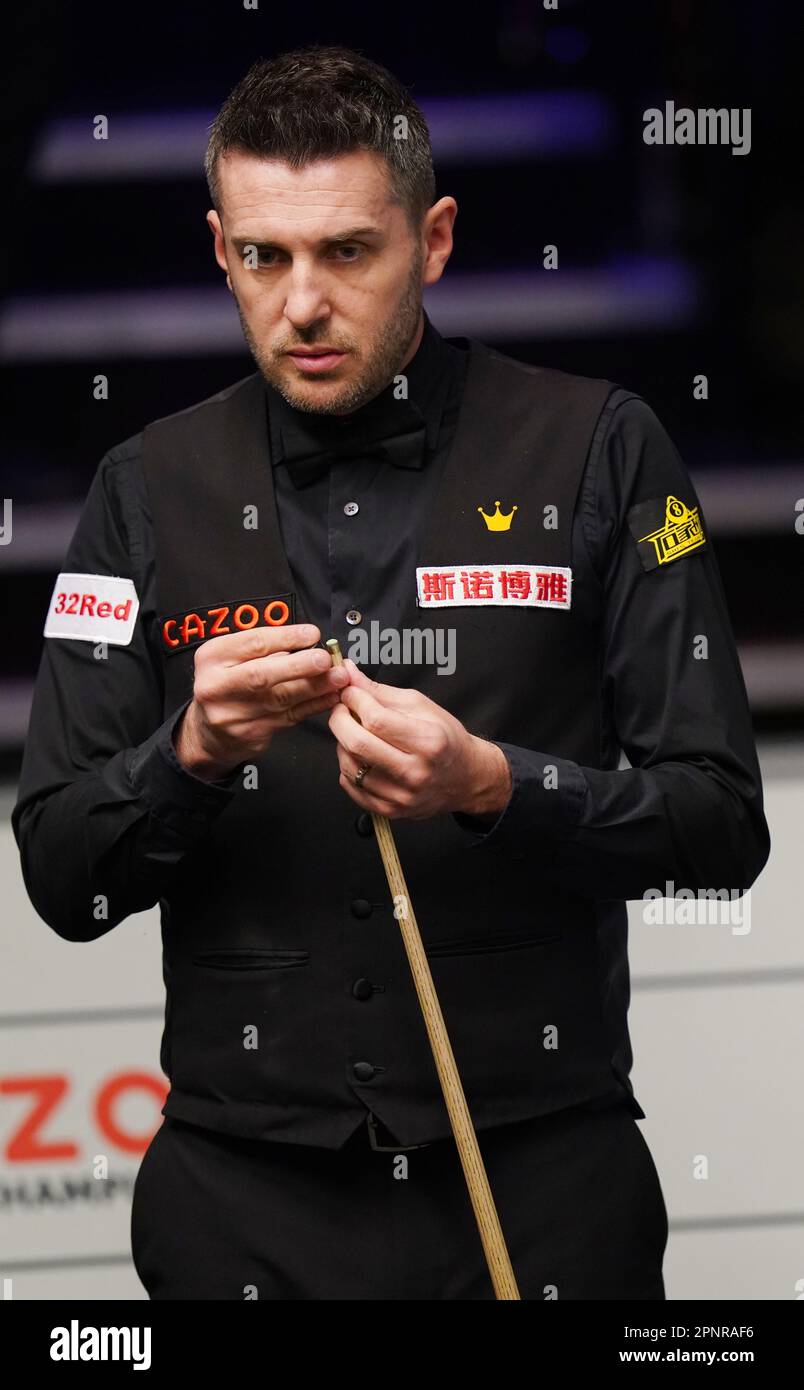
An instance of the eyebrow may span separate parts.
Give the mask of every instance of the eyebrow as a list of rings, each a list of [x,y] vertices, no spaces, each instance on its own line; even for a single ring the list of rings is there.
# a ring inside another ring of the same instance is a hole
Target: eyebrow
[[[349,228],[343,231],[321,239],[318,245],[320,246],[344,243],[360,237],[381,237],[383,233],[381,228],[373,225],[366,225]],[[232,240],[235,246],[240,249],[248,245],[254,245],[258,250],[269,249],[284,249],[280,242],[256,237],[233,236]]]

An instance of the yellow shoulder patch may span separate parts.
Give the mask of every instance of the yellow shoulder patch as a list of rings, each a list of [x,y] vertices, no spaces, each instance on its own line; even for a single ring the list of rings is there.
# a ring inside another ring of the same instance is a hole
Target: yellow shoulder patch
[[[647,570],[669,563],[705,545],[706,541],[698,506],[691,507],[673,494],[640,503],[629,511],[627,521],[638,548],[643,567]]]

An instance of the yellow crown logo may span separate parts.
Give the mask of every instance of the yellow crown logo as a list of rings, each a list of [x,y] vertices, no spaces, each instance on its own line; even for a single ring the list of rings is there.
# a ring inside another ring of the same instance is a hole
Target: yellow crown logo
[[[484,517],[488,531],[506,531],[510,528],[513,516],[518,507],[514,505],[510,513],[506,514],[502,514],[500,510],[500,501],[496,499],[495,504],[496,511],[490,515],[486,514],[482,507],[478,506],[477,510]]]

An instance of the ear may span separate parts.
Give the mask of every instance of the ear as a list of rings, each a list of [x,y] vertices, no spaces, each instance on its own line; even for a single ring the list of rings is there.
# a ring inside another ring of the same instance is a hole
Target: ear
[[[218,214],[215,210],[211,210],[207,213],[206,220],[214,239],[215,258],[219,266],[228,273],[228,264],[225,249],[225,242],[222,225]]]
[[[423,234],[425,249],[422,277],[422,286],[428,286],[434,284],[440,279],[453,248],[452,230],[458,209],[454,198],[445,196],[433,205],[425,215]]]

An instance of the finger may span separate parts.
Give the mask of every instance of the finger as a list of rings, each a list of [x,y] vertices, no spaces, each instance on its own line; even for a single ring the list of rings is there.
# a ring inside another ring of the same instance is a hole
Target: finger
[[[341,773],[339,781],[340,785],[353,801],[363,809],[369,812],[384,816],[389,819],[396,818],[400,814],[399,809],[389,802],[373,795],[352,783]]]
[[[247,719],[261,713],[281,712],[302,700],[308,700],[334,690],[341,691],[345,678],[331,667],[312,675],[300,674],[296,679],[270,680],[261,662],[248,662],[235,667],[199,669],[194,674],[194,694],[199,701],[226,703],[232,717]]]
[[[265,700],[267,707],[283,711],[299,702],[325,695],[336,694],[339,699],[343,688],[345,677],[334,668],[330,669],[313,677],[279,682],[266,689]]]
[[[266,707],[262,702],[233,706],[227,702],[226,710],[229,730],[243,736],[250,734],[259,737],[281,726],[296,724],[312,714],[332,709],[340,700],[340,691],[323,689],[316,694],[313,687],[307,687],[303,685],[298,698],[286,704],[274,707]]]
[[[332,709],[339,699],[339,691],[331,691],[313,698],[301,700],[281,711],[260,711],[256,714],[253,707],[246,710],[240,715],[232,713],[231,724],[238,736],[251,736],[256,739],[268,733],[275,732],[279,726],[292,726],[317,713]]]
[[[427,698],[418,691],[412,688],[400,688],[378,682],[370,678],[355,664],[351,658],[347,658],[343,664],[349,670],[350,678],[350,685],[354,688],[361,689],[371,694],[382,703],[395,708],[406,709],[418,700],[423,700]]]
[[[369,691],[350,685],[342,691],[341,701],[344,706],[358,715],[361,725],[384,741],[407,753],[418,753],[426,751],[433,742],[433,720],[416,719],[410,712],[392,708],[384,705]]]
[[[329,726],[339,744],[359,762],[367,762],[381,769],[395,782],[403,781],[410,764],[409,755],[397,749],[358,724],[340,698],[330,714]]]
[[[364,779],[355,784],[354,779],[360,768],[367,765],[360,762],[339,745],[337,745],[339,766],[341,772],[349,783],[391,804],[399,800],[400,787],[378,767],[369,765],[368,770],[364,775]]]
[[[335,690],[310,700],[300,702],[290,707],[284,712],[286,721],[289,725],[297,724],[314,714],[333,708],[339,702],[339,692]]]
[[[349,678],[343,675],[335,675],[328,654],[318,647],[294,652],[279,652],[226,667],[227,690],[237,698],[263,698],[270,701],[277,687],[290,686],[292,692],[280,692],[277,699],[280,706],[285,707],[300,697],[301,683],[324,677],[328,688],[345,688]]]
[[[207,640],[199,650],[205,652],[205,659],[222,659],[228,664],[251,660],[279,652],[311,647],[320,640],[320,630],[314,624],[284,624],[275,626],[264,626],[243,631],[220,634]]]
[[[343,662],[343,668],[347,670],[350,676],[350,681],[358,687],[370,690],[378,684],[366,675],[356,663],[350,658],[345,658]]]

